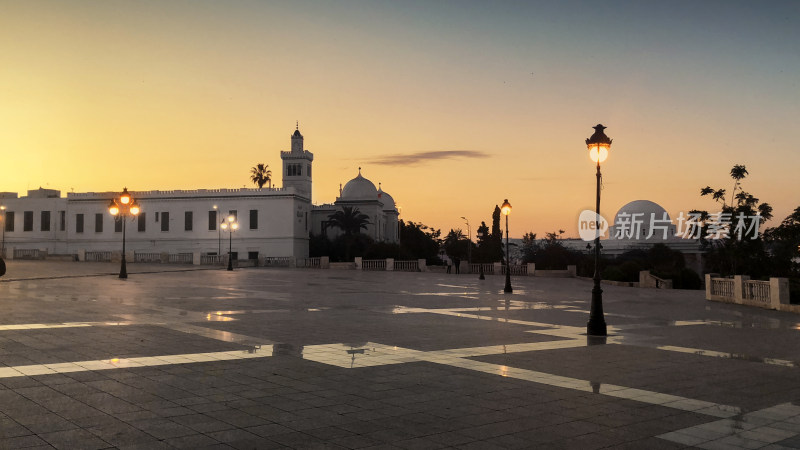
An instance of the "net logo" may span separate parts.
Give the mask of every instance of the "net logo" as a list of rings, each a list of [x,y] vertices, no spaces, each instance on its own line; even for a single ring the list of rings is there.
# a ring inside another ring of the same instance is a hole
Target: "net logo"
[[[599,237],[605,236],[609,226],[608,222],[605,218],[591,210],[584,210],[579,214],[578,229],[580,238],[585,241],[592,241]]]

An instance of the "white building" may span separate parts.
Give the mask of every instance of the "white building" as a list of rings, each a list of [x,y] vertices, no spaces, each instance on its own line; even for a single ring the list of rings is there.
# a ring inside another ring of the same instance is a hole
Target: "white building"
[[[235,259],[254,259],[261,257],[307,257],[309,236],[314,223],[321,232],[321,224],[342,205],[355,206],[370,217],[371,226],[366,232],[376,240],[396,241],[398,215],[391,196],[375,191],[371,198],[368,189],[356,189],[359,183],[373,184],[360,176],[348,183],[340,198],[333,205],[313,206],[311,200],[313,154],[303,148],[303,138],[298,128],[291,137],[291,150],[281,152],[283,187],[277,188],[247,189],[212,189],[130,192],[142,209],[139,215],[125,221],[126,247],[130,252],[224,254],[228,251],[230,236],[218,226],[229,215],[235,216],[239,225],[231,241]],[[11,249],[45,251],[49,254],[75,255],[87,251],[121,251],[122,223],[109,213],[108,205],[120,192],[68,193],[66,197],[61,197],[60,191],[40,188],[20,198],[17,193],[0,192],[0,206],[4,209],[2,245],[7,255]]]

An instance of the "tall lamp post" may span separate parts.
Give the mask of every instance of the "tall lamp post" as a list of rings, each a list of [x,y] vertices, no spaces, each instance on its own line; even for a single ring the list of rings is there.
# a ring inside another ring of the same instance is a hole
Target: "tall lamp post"
[[[0,212],[2,215],[2,247],[0,251],[0,257],[5,257],[5,249],[4,251],[5,240],[6,218],[5,213],[6,207],[7,206],[4,205],[0,206]]]
[[[122,220],[122,246],[121,265],[119,275],[120,279],[127,279],[126,256],[126,222],[128,218],[137,216],[140,211],[140,207],[135,202],[132,196],[128,192],[126,187],[117,199],[112,199],[109,205],[109,212],[118,220]]]
[[[479,265],[479,280],[485,280],[482,258],[480,258]],[[483,238],[485,237],[485,233],[483,231],[482,232],[480,226],[477,232],[476,236],[479,242],[482,243]]]
[[[512,289],[510,277],[510,264],[509,241],[508,220],[508,216],[512,209],[510,204],[506,198],[501,207],[502,212],[506,218],[505,222],[506,226],[506,277],[504,291],[506,293],[511,293]]]
[[[219,227],[229,232],[229,243],[228,262],[227,271],[233,271],[232,256],[232,236],[233,232],[237,230],[239,226],[238,222],[235,221],[235,217],[233,215],[229,215],[226,222],[225,220]]]
[[[594,285],[592,291],[590,314],[589,320],[587,324],[587,334],[590,336],[607,336],[607,328],[604,316],[602,302],[602,290],[600,286],[600,271],[599,267],[600,259],[600,231],[599,233],[600,196],[602,175],[601,174],[600,163],[607,159],[612,141],[603,131],[606,127],[600,124],[594,127],[595,133],[585,141],[589,151],[589,155],[592,161],[596,162],[596,222],[595,227],[596,233],[594,248],[595,258]]]
[[[460,218],[464,219],[468,229],[468,263],[471,273],[471,243],[472,245],[471,236],[471,228],[468,219],[467,219],[463,216]]]

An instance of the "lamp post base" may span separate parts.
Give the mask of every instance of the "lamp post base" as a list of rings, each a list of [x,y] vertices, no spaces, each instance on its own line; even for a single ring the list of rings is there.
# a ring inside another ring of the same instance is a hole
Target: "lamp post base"
[[[607,327],[602,308],[602,290],[599,286],[599,282],[596,281],[595,286],[592,291],[592,296],[590,317],[587,323],[587,334],[590,336],[607,336]]]
[[[483,268],[483,264],[481,263],[479,266],[479,280],[485,280],[485,277]]]
[[[124,254],[121,261],[121,266],[119,276],[120,279],[127,279],[128,275],[127,276],[126,260]]]
[[[508,267],[506,270],[506,277],[504,291],[506,293],[511,293],[513,292],[510,279],[510,270]]]
[[[232,271],[233,269],[232,258],[229,256],[228,260],[228,264],[227,269],[228,271]]]

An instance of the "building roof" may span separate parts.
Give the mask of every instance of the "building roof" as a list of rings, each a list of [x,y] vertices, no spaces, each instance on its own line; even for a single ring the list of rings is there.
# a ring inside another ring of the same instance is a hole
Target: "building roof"
[[[353,179],[346,183],[341,193],[340,200],[351,201],[373,201],[378,199],[378,193],[374,184],[369,180],[363,177],[359,168],[359,174]]]

